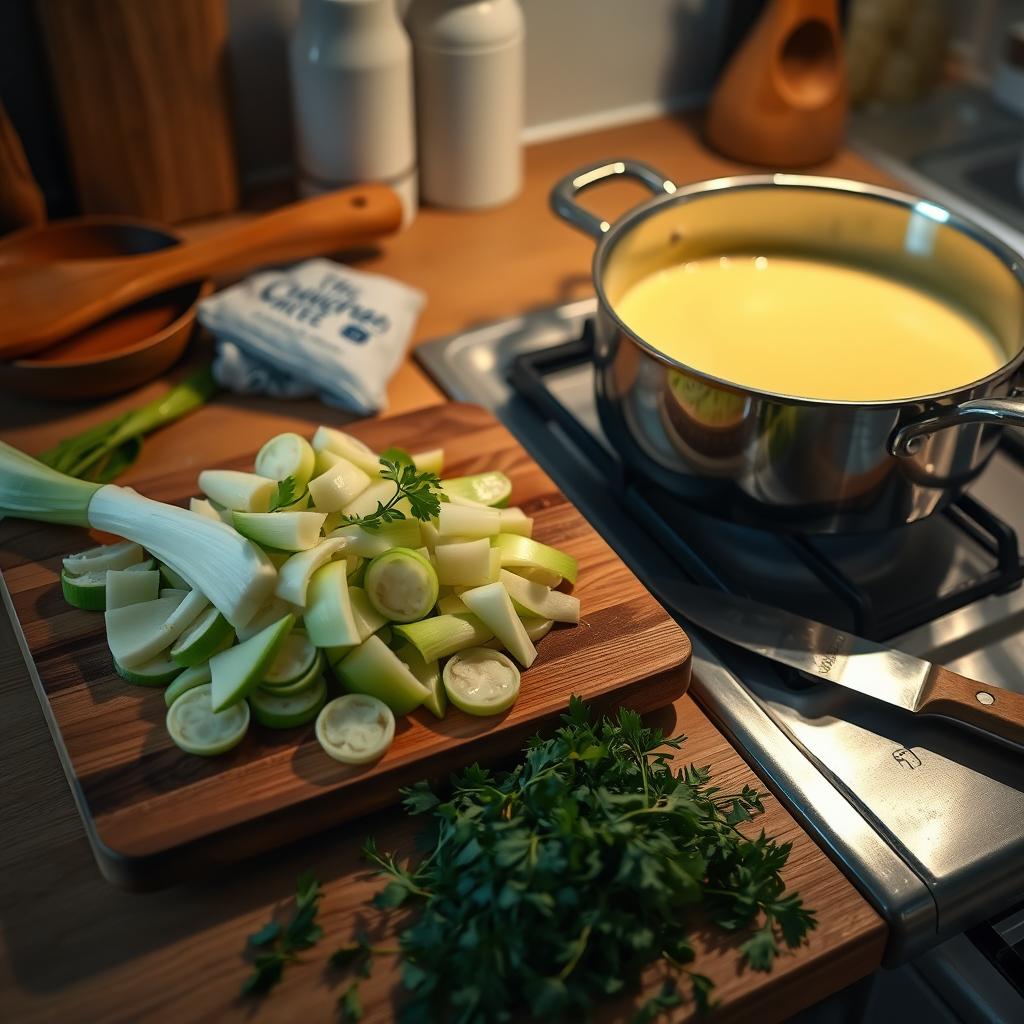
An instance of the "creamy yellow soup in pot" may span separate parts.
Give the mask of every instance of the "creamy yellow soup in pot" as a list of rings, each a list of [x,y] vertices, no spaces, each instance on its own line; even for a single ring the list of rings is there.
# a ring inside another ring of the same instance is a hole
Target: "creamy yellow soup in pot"
[[[654,348],[694,369],[742,386],[813,399],[857,401],[899,400],[955,389],[989,375],[1008,359],[990,330],[966,312],[906,283],[855,267],[791,256],[731,256],[702,258],[655,272],[632,285],[613,306],[622,321]]]

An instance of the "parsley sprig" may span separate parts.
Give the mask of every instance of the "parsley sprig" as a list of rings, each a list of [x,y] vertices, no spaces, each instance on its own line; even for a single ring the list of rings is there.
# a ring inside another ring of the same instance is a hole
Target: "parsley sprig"
[[[303,496],[296,493],[296,482],[293,477],[289,476],[278,482],[275,491],[270,500],[268,511],[277,511],[292,504]]]
[[[498,774],[474,764],[453,780],[453,793],[443,801],[424,782],[404,792],[407,811],[430,816],[423,846],[430,851],[408,868],[369,841],[363,852],[389,882],[373,901],[379,909],[410,908],[413,920],[399,935],[403,985],[410,996],[400,1015],[404,1024],[507,1020],[524,1011],[541,1020],[580,1019],[599,1002],[636,988],[646,967],[658,963],[670,973],[664,987],[638,1010],[637,1021],[650,1021],[682,999],[675,978],[685,980],[690,998],[703,1010],[709,1006],[712,981],[690,968],[696,953],[686,931],[709,921],[727,932],[747,936],[738,952],[751,969],[768,970],[783,947],[797,947],[816,923],[797,895],[787,894],[780,874],[791,848],[764,835],[749,839],[737,828],[763,811],[760,794],[749,786],[731,795],[712,785],[709,768],[674,768],[670,761],[684,737],[667,739],[629,710],[621,710],[616,720],[593,722],[584,703],[574,697],[562,726],[551,739],[530,741],[521,764]],[[338,951],[333,962],[367,975],[375,952],[362,937],[357,944]],[[349,986],[339,1008],[344,1017],[360,1011],[357,990]]]
[[[298,877],[295,899],[295,911],[285,925],[275,916],[248,938],[248,945],[253,951],[253,972],[242,985],[242,994],[261,995],[267,993],[281,980],[285,966],[298,959],[297,954],[315,945],[323,935],[322,928],[316,921],[318,909],[317,903],[322,894],[320,884],[308,870]]]
[[[403,498],[408,500],[412,516],[418,520],[425,521],[438,516],[440,511],[440,480],[436,474],[424,471],[418,471],[408,456],[398,450],[390,450],[380,458],[381,480],[393,482],[396,487],[394,495],[385,503],[378,501],[374,511],[364,516],[346,516],[345,522],[373,530],[387,523],[405,519],[405,513],[396,507]]]

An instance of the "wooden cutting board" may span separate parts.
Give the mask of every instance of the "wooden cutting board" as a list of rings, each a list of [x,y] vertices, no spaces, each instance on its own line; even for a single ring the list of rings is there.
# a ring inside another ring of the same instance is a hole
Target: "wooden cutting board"
[[[627,704],[643,712],[666,705],[685,692],[689,680],[690,641],[514,439],[490,414],[475,406],[452,404],[394,418],[356,423],[349,429],[372,447],[445,447],[447,476],[500,468],[513,480],[513,501],[535,518],[534,537],[571,552],[580,562],[579,595],[583,620],[579,627],[558,627],[538,645],[540,657],[524,676],[520,699],[499,719],[473,718],[453,710],[440,722],[423,709],[400,721],[394,744],[380,763],[356,768],[339,764],[322,753],[310,727],[276,732],[253,724],[241,746],[223,756],[207,759],[184,754],[171,743],[164,726],[163,690],[130,686],[113,672],[101,615],[72,609],[62,599],[59,582],[61,556],[89,545],[85,531],[15,520],[0,523],[0,565],[6,584],[5,597],[18,619],[35,687],[100,867],[107,879],[133,887],[157,887],[215,863],[232,863],[396,801],[399,788],[421,778],[437,778],[476,759],[491,760],[516,750],[530,734],[562,713],[573,692],[598,704]],[[182,503],[196,492],[195,473],[171,468],[163,476],[139,482],[136,489],[150,497]],[[252,436],[252,452],[223,465],[250,470],[255,450],[268,438]]]

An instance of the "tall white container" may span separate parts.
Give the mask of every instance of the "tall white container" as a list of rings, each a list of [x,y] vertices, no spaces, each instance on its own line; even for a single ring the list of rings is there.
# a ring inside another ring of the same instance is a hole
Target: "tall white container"
[[[407,19],[414,49],[421,196],[430,203],[457,208],[483,208],[507,202],[517,195],[522,186],[522,133],[524,90],[524,19],[518,0],[414,0]]]
[[[302,0],[299,18],[290,43],[290,63],[300,189],[304,196],[364,181],[381,181],[393,186],[402,198],[408,223],[416,209],[416,160],[411,43],[392,0]]]

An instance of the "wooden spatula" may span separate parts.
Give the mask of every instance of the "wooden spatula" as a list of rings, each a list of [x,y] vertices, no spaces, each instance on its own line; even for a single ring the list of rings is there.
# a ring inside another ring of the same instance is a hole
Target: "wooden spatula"
[[[9,359],[40,350],[125,306],[175,286],[215,274],[242,271],[264,264],[298,259],[337,251],[398,230],[403,215],[397,195],[385,185],[365,184],[295,203],[218,234],[149,254],[112,259],[23,264],[0,267],[0,359]]]

